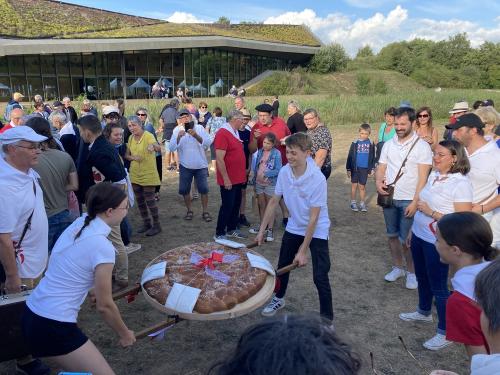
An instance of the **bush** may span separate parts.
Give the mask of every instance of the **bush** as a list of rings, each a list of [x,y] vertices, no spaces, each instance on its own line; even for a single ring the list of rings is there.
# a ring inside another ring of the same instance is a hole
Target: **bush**
[[[388,93],[388,88],[385,82],[381,79],[378,79],[373,82],[372,90],[374,94],[380,94],[384,95]]]
[[[371,89],[370,85],[371,81],[370,77],[367,74],[361,73],[356,75],[356,93],[359,95],[370,95],[371,93]]]
[[[329,45],[321,47],[318,53],[314,55],[309,65],[310,72],[318,73],[322,73],[322,74],[344,70],[347,64],[350,59],[344,49],[340,44],[334,43]]]

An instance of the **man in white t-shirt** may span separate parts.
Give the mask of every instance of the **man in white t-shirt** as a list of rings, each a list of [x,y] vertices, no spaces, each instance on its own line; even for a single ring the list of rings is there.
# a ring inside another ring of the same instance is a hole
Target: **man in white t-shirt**
[[[48,223],[44,205],[43,193],[38,183],[39,176],[32,168],[38,161],[40,153],[39,142],[44,141],[48,138],[37,134],[29,127],[22,126],[10,129],[0,135],[1,154],[0,161],[0,260],[5,271],[5,287],[8,293],[21,292],[21,279],[37,279],[45,269],[48,256]]]
[[[484,138],[484,124],[478,116],[472,113],[468,113],[458,118],[454,124],[447,125],[446,128],[451,130],[454,138],[465,146],[471,167],[469,175],[473,189],[473,211],[484,216],[489,223],[493,232],[493,246],[500,248],[500,197],[498,194],[498,187],[500,184],[500,150],[494,141],[487,142]]]
[[[393,206],[383,210],[393,265],[392,271],[385,275],[385,281],[393,282],[406,275],[406,289],[416,289],[418,285],[414,271],[412,256],[405,243],[413,221],[413,217],[416,212],[419,193],[425,185],[432,166],[432,152],[429,144],[419,138],[417,134],[412,130],[416,117],[414,109],[409,107],[401,107],[396,111],[395,122],[396,135],[383,146],[376,173],[376,183],[378,194],[387,194],[386,189],[388,184],[393,184],[401,168],[401,176],[394,186]],[[403,268],[403,256],[406,261],[406,273]],[[401,167],[406,157],[405,167]]]

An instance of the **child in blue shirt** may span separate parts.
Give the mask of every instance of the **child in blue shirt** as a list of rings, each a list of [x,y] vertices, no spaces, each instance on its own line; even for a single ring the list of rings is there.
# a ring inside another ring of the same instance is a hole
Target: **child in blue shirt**
[[[357,211],[367,212],[367,208],[365,202],[367,177],[373,175],[375,156],[375,147],[369,138],[371,131],[370,125],[365,123],[359,127],[359,139],[352,143],[348,155],[346,165],[347,175],[351,180],[351,200],[350,207],[352,211],[359,212]],[[359,208],[356,201],[356,193],[358,189],[360,199]]]

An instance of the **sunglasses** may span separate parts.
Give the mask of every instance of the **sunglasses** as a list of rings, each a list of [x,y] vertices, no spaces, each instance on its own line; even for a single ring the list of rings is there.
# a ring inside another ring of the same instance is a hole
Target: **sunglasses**
[[[148,116],[144,113],[136,113],[137,116]]]
[[[206,109],[208,107],[206,106],[202,106],[199,108],[203,108]]]
[[[105,115],[104,118],[109,119],[117,119],[120,117],[116,114],[111,114],[109,115]]]
[[[429,116],[429,114],[419,114],[418,117],[421,118],[428,118]]]

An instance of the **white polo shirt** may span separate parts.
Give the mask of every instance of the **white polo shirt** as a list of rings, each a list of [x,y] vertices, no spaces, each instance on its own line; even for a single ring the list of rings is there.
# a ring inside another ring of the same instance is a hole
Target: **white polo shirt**
[[[205,151],[213,141],[202,125],[195,124],[193,129],[202,139],[202,143],[198,142],[194,137],[187,133],[177,142],[178,134],[180,130],[184,130],[184,126],[181,125],[176,127],[173,131],[169,146],[171,152],[177,151],[179,156],[179,161],[182,166],[189,169],[198,169],[207,168],[208,164]]]
[[[89,290],[94,287],[95,269],[99,264],[115,264],[115,249],[107,237],[112,230],[104,221],[97,217],[84,229],[79,238],[75,240],[75,236],[83,225],[86,214],[82,216],[77,219],[64,231],[55,244],[51,254],[47,271],[39,284],[27,299],[27,306],[37,315],[50,319],[62,322],[76,323],[79,310],[87,295]]]
[[[413,132],[412,137],[404,143],[400,143],[397,134],[390,140],[384,143],[379,162],[387,165],[385,176],[386,185],[393,183],[402,164],[414,142],[418,141],[411,151],[406,162],[405,166],[402,170],[403,174],[396,184],[393,198],[397,200],[413,200],[415,194],[418,181],[418,164],[432,165],[432,151],[428,143],[419,138],[417,134]]]
[[[314,207],[320,207],[320,212],[318,221],[312,238],[324,239],[328,239],[329,235],[330,220],[328,216],[327,199],[327,185],[325,177],[315,163],[313,159],[309,157],[307,160],[307,165],[305,173],[296,179],[289,164],[282,167],[279,173],[275,190],[275,195],[282,196],[289,211],[290,215],[286,228],[289,233],[305,236],[310,217],[310,209]]]
[[[500,183],[500,150],[495,141],[491,141],[486,144],[471,154],[468,154],[471,169],[469,175],[473,189],[473,202],[483,204],[489,202],[497,196],[497,190]],[[500,246],[500,207],[483,215],[489,223],[493,232],[493,245]]]

